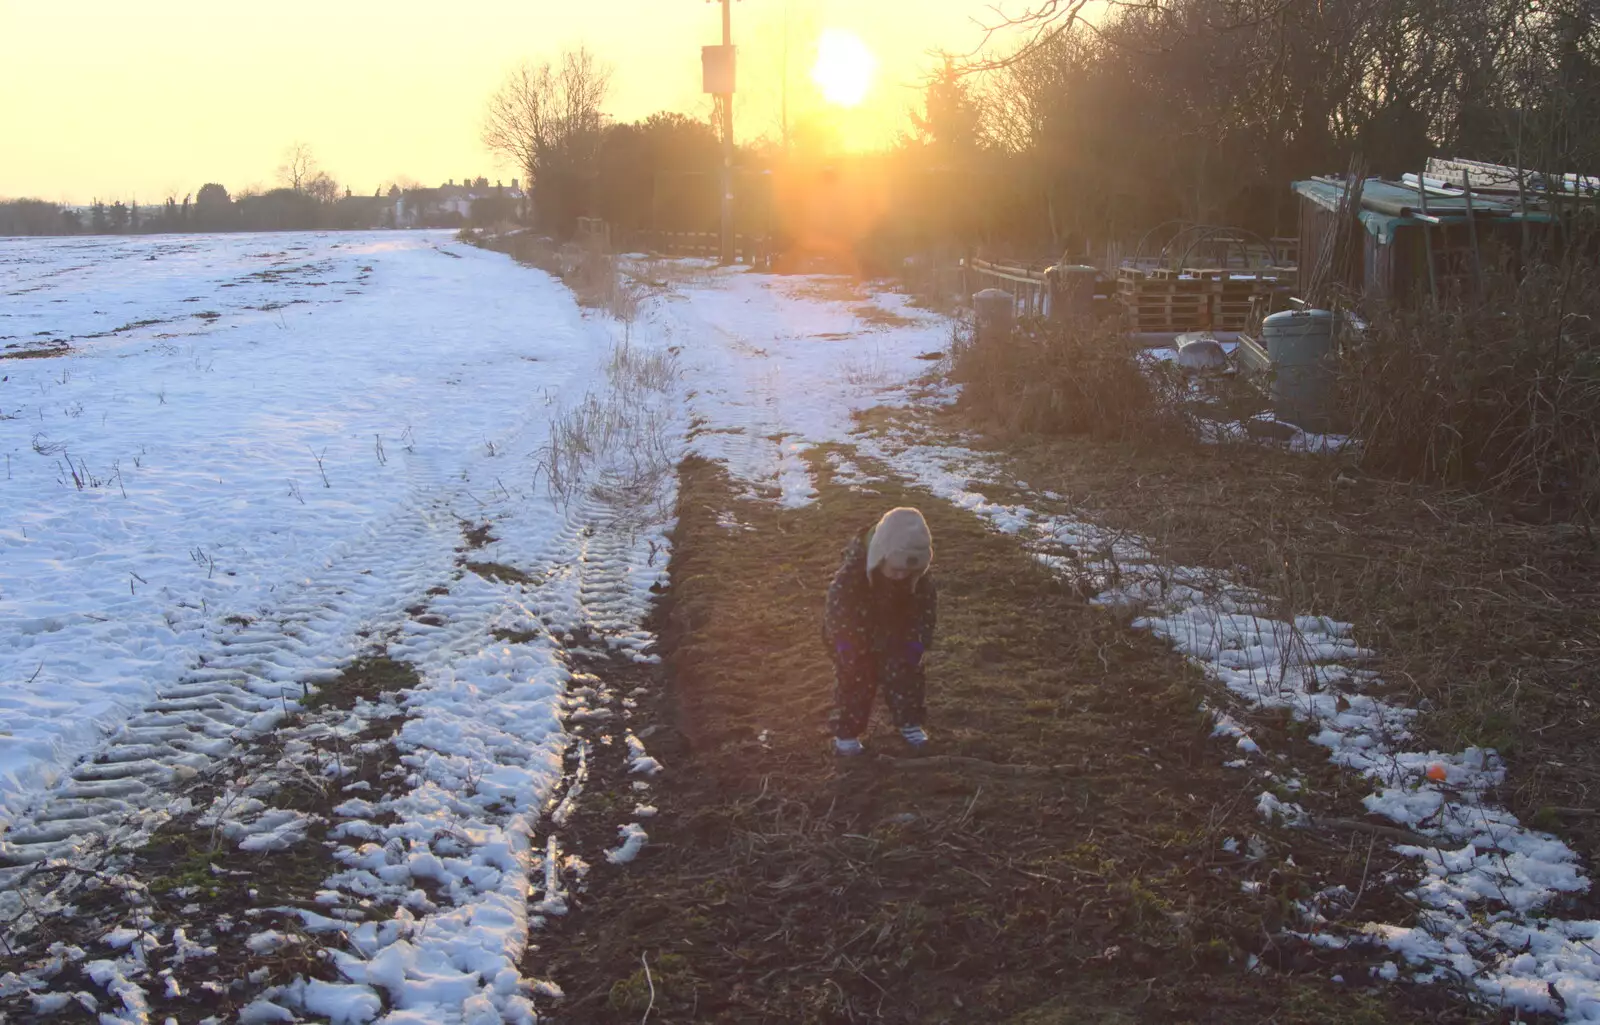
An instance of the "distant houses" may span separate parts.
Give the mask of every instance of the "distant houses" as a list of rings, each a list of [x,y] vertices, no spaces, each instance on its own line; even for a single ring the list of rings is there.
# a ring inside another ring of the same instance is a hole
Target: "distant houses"
[[[515,178],[508,187],[499,182],[491,186],[484,176],[473,179],[465,179],[458,185],[453,179],[436,188],[414,188],[404,190],[391,186],[388,197],[392,205],[388,213],[389,222],[386,226],[401,228],[447,228],[519,220],[525,212],[526,196]]]
[[[251,189],[232,197],[220,183],[206,183],[195,197],[169,198],[164,204],[102,203],[75,206],[30,199],[0,199],[0,237],[13,236],[307,230],[345,230],[484,227],[525,221],[531,214],[532,201],[514,178],[509,185],[479,177],[432,188],[391,186],[368,195],[315,195],[308,191],[282,187],[260,192]]]

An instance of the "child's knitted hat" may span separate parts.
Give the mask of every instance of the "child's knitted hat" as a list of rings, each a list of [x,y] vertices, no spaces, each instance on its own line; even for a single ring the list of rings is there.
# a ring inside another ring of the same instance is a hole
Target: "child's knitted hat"
[[[917,508],[901,507],[890,510],[883,516],[873,530],[869,539],[866,570],[869,576],[881,565],[890,571],[915,577],[927,571],[933,556],[931,533],[923,516]]]

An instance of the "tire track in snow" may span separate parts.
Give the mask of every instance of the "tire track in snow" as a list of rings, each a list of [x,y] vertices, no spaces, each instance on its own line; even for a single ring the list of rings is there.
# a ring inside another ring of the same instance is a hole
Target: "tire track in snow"
[[[328,837],[340,840],[326,891],[344,895],[325,915],[299,908],[275,909],[299,917],[306,931],[340,936],[337,964],[351,983],[274,986],[245,997],[260,1015],[313,1010],[312,1001],[337,998],[376,1009],[376,989],[386,990],[390,1008],[438,1011],[437,1020],[533,1020],[532,997],[558,997],[555,984],[523,980],[521,965],[538,915],[565,912],[567,896],[581,883],[591,851],[566,841],[567,816],[583,791],[562,778],[562,762],[587,765],[600,748],[622,771],[655,769],[623,722],[629,700],[586,667],[594,654],[583,645],[604,645],[632,661],[653,661],[641,650],[650,637],[640,629],[647,596],[633,577],[657,558],[602,502],[578,502],[526,563],[529,583],[505,583],[462,571],[449,590],[429,597],[426,618],[400,608],[387,653],[423,670],[423,685],[399,695],[406,719],[394,741],[394,762],[411,771],[400,791],[380,800],[345,802]],[[114,1005],[161,1009],[159,966],[206,922],[140,902],[132,926],[150,942],[90,964]],[[249,773],[260,821],[273,818],[273,779],[322,778],[330,771],[329,747],[303,741],[338,725],[345,713],[318,713],[282,740],[300,754]],[[495,626],[529,626],[534,620],[545,624],[538,639],[499,645],[489,639]],[[56,983],[43,976],[27,984],[30,994],[69,993],[82,984],[81,972],[69,972]],[[234,822],[235,794],[215,803],[236,842],[260,830],[250,822]],[[362,920],[373,901],[410,910],[387,921]],[[239,639],[255,659],[278,650],[254,633]],[[609,732],[616,743],[591,745],[581,739],[591,723]],[[258,957],[271,953],[270,932],[243,938]],[[466,746],[453,745],[452,725],[467,722],[476,727]],[[456,540],[462,521],[442,511],[434,520]],[[556,712],[564,706],[579,744],[571,745]],[[330,611],[304,597],[294,607],[301,614]],[[634,851],[645,840],[635,821],[629,828]],[[451,569],[472,556],[450,551]],[[233,752],[249,761],[249,744],[240,743]],[[430,880],[444,897],[422,895]],[[532,843],[541,818],[548,832]]]
[[[405,465],[412,494],[396,512],[331,557],[323,572],[300,585],[245,629],[220,636],[172,686],[160,692],[58,783],[43,792],[0,838],[0,887],[9,887],[38,861],[73,855],[94,837],[111,836],[166,806],[173,784],[209,768],[247,737],[272,727],[311,686],[332,680],[361,643],[360,633],[374,633],[404,621],[406,608],[452,571],[458,519],[449,512],[461,489],[447,490],[447,478],[430,458],[413,456]],[[121,840],[135,842],[149,830],[138,826]]]
[[[274,725],[308,688],[336,677],[340,666],[359,651],[367,638],[392,630],[427,630],[405,613],[456,571],[455,547],[460,538],[456,508],[472,496],[466,474],[447,471],[425,452],[410,452],[403,463],[409,490],[395,512],[334,553],[321,573],[304,582],[239,633],[223,633],[172,686],[160,692],[60,781],[41,792],[0,838],[0,888],[10,887],[32,863],[76,853],[92,838],[113,835],[166,806],[173,784],[215,764],[242,740]],[[502,451],[524,441],[531,427],[543,423],[543,408],[529,407],[495,442]],[[135,842],[149,830],[134,828],[127,841]]]
[[[643,650],[653,639],[640,625],[647,606],[632,575],[653,563],[615,510],[595,499],[575,503],[534,558],[515,567],[529,576],[528,583],[495,582],[469,575],[428,608],[443,624],[408,623],[388,654],[422,669],[424,683],[406,699],[409,717],[397,738],[401,764],[413,770],[403,791],[371,804],[359,801],[329,835],[346,842],[333,855],[345,868],[327,881],[352,906],[380,891],[399,905],[411,900],[423,912],[413,918],[356,924],[331,916],[298,912],[307,930],[342,935],[346,949],[336,956],[341,972],[354,984],[385,990],[389,1006],[409,1011],[486,1020],[533,1021],[533,997],[560,998],[559,986],[521,975],[532,929],[565,910],[597,852],[566,844],[564,831],[598,751],[621,760],[620,771],[656,771],[624,723],[628,702],[593,669],[606,659],[588,647],[597,643],[634,662],[655,661]],[[525,631],[534,621],[543,625],[539,637],[496,645],[487,636],[498,624]],[[442,906],[425,907],[413,896],[420,879],[451,895]],[[593,727],[611,734],[612,743],[589,741]],[[295,1000],[291,990],[262,998]]]
[[[411,509],[380,527],[246,631],[221,637],[175,685],[165,690],[15,823],[0,842],[0,862],[13,867],[70,853],[89,836],[110,833],[129,818],[161,806],[172,783],[202,771],[229,752],[240,739],[273,726],[309,686],[335,678],[337,668],[359,641],[357,630],[379,630],[404,618],[404,609],[450,571],[456,520],[437,502]],[[0,887],[16,874],[0,870]]]
[[[817,497],[815,481],[805,454],[813,442],[797,435],[793,426],[794,411],[784,397],[792,393],[772,364],[771,355],[715,320],[698,316],[693,311],[673,307],[671,332],[715,337],[716,344],[691,346],[686,350],[700,389],[689,396],[688,405],[692,423],[705,425],[691,430],[691,447],[706,458],[725,463],[734,477],[750,488],[750,498],[765,498],[774,492],[785,507],[806,506]]]

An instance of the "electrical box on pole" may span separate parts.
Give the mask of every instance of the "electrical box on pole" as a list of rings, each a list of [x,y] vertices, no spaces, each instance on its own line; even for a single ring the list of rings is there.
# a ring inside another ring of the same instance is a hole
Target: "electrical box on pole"
[[[708,94],[725,95],[732,94],[735,90],[735,48],[731,46],[709,45],[702,47],[703,91]]]

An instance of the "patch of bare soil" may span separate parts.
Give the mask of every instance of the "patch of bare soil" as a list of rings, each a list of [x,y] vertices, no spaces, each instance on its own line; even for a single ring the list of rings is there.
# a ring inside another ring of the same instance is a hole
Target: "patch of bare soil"
[[[492,582],[528,584],[534,580],[524,571],[504,563],[476,561],[467,561],[462,564],[467,569]]]
[[[463,536],[468,547],[473,550],[480,549],[499,539],[492,534],[491,525],[485,521],[475,525],[464,521],[461,525]]]
[[[869,302],[853,307],[852,312],[858,320],[876,326],[889,328],[912,326],[918,322],[874,303]]]
[[[50,358],[70,354],[73,350],[71,346],[63,342],[51,342],[41,343],[18,343],[0,348],[0,360],[11,359],[21,360],[28,359]]]
[[[143,978],[155,1018],[193,1024],[216,1016],[229,1021],[263,989],[300,978],[342,981],[324,948],[325,938],[304,931],[294,908],[329,913],[317,897],[334,868],[326,825],[339,819],[334,809],[357,787],[368,797],[383,796],[399,784],[392,741],[404,718],[398,713],[370,716],[359,731],[343,736],[325,727],[348,722],[351,710],[419,684],[413,667],[384,657],[365,657],[351,664],[269,734],[184,788],[193,810],[172,818],[134,851],[111,856],[99,871],[82,871],[76,862],[42,863],[29,884],[60,910],[40,916],[34,928],[10,932],[24,946],[0,953],[0,972],[31,973],[47,979],[53,992],[84,994],[94,1006],[74,998],[62,1008],[41,1011],[24,990],[0,997],[0,1013],[11,1022],[98,1022],[100,1012],[124,1010],[90,974],[95,959],[119,957],[120,949],[108,945],[116,930],[147,929],[164,940],[149,949],[150,972]],[[200,820],[216,798],[241,785],[280,808],[312,816],[303,841],[271,852],[244,851],[222,833],[223,823],[208,825]],[[302,771],[272,778],[286,753],[286,743],[338,745],[340,762],[351,770],[336,781]],[[374,901],[345,914],[353,920],[387,920],[397,909]],[[249,942],[268,928],[282,937],[275,947]],[[44,967],[49,949],[64,953],[54,971]],[[183,943],[169,930],[183,929]]]
[[[781,288],[794,298],[831,302],[867,304],[871,297],[861,281],[853,276],[834,273],[822,273],[810,276],[798,281],[775,286]]]
[[[541,970],[567,992],[553,1016],[563,1022],[718,1022],[1281,1023],[1486,1022],[1510,1019],[1463,1004],[1442,989],[1373,984],[1367,968],[1283,939],[1295,903],[1325,880],[1358,880],[1393,867],[1360,833],[1326,839],[1273,832],[1253,810],[1260,782],[1227,769],[1199,706],[1202,685],[1179,657],[1070,593],[1016,545],[963,511],[887,480],[871,495],[835,484],[818,457],[818,502],[794,511],[739,498],[718,466],[692,459],[681,466],[679,517],[661,635],[673,681],[669,702],[655,711],[673,720],[681,745],[656,783],[650,842],[633,866],[609,871],[543,948]],[[848,538],[895,503],[921,506],[934,531],[941,601],[939,638],[929,664],[930,726],[943,757],[904,761],[884,728],[866,741],[885,755],[841,768],[829,749],[830,668],[818,636],[823,594]]]

